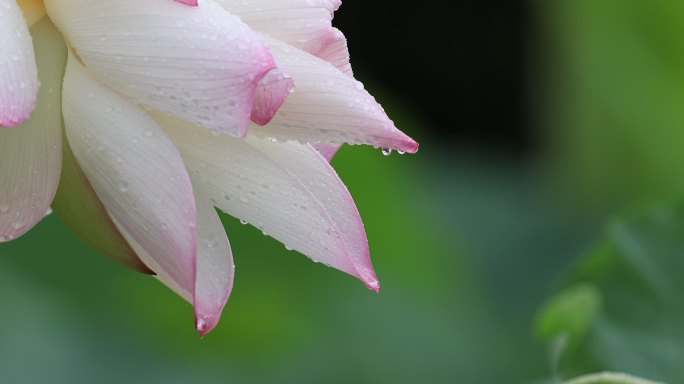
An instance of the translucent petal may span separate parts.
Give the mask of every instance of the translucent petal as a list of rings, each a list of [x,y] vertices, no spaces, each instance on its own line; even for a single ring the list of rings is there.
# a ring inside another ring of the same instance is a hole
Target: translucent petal
[[[40,71],[40,78],[43,84],[38,96],[39,103],[31,118],[21,126],[13,129],[0,129],[0,242],[12,240],[24,234],[43,218],[50,206],[58,185],[62,158],[61,135],[60,89],[66,57],[66,47],[60,36],[46,17],[31,29],[35,43],[35,53]]]
[[[63,112],[68,140],[75,156],[98,197],[102,202],[114,222],[142,260],[168,286],[178,286],[192,293],[195,283],[197,232],[195,205],[191,183],[179,154],[162,129],[144,112],[115,93],[98,83],[73,56],[69,55],[63,90]],[[134,244],[138,245],[146,253],[139,253]]]

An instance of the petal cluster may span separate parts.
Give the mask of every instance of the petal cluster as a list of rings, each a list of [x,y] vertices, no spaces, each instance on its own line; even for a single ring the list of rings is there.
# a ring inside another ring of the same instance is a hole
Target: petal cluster
[[[370,260],[368,243],[361,218],[350,195],[328,162],[343,143],[366,144],[414,153],[419,145],[396,128],[376,101],[353,76],[344,35],[330,24],[340,0],[44,0],[8,0],[0,3],[0,243],[18,238],[40,221],[52,206],[68,226],[87,243],[125,266],[154,276],[194,305],[196,329],[203,335],[215,327],[232,288],[234,268],[230,243],[214,207],[253,225],[306,256],[359,278],[373,291],[380,288]]]

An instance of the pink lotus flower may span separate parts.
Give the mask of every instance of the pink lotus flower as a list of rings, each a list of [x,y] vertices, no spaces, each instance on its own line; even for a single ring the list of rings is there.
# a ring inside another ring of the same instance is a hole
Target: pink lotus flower
[[[232,287],[234,270],[230,244],[213,206],[255,226],[306,256],[357,277],[373,290],[380,289],[370,261],[365,230],[350,194],[327,161],[342,143],[367,144],[415,153],[419,145],[395,128],[382,109],[352,76],[345,37],[329,23],[340,0],[44,0],[0,0],[0,127],[0,194],[0,243],[18,238],[34,226],[52,207],[77,234],[96,249],[134,269],[151,274],[194,305],[197,330],[203,335],[215,327]]]

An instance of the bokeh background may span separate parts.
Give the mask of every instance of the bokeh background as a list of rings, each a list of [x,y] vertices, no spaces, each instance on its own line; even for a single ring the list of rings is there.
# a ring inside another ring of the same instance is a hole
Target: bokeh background
[[[366,224],[374,264],[382,284],[382,294],[374,295],[353,278],[312,262],[231,217],[223,216],[235,255],[237,271],[233,293],[218,329],[200,340],[194,330],[191,307],[153,279],[124,269],[83,246],[52,214],[27,235],[0,247],[0,383],[555,383],[589,371],[616,370],[666,382],[684,382],[684,282],[684,205],[681,201],[684,158],[684,2],[673,0],[466,1],[402,5],[393,0],[346,0],[334,21],[348,36],[355,72],[383,105],[398,126],[421,143],[419,154],[383,156],[378,149],[345,146],[333,163],[353,195]]]

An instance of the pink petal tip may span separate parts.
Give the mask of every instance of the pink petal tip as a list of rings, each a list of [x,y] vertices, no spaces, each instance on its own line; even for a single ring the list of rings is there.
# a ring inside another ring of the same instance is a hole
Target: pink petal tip
[[[13,128],[23,124],[29,119],[31,112],[32,111],[28,111],[28,114],[23,115],[15,118],[11,117],[4,118],[0,118],[0,127],[3,128]]]
[[[215,317],[207,315],[201,315],[197,314],[195,321],[195,325],[198,332],[199,332],[200,338],[202,338],[210,332],[215,328],[217,324],[219,319]]]
[[[287,74],[279,68],[274,68],[267,73],[260,81],[255,91],[253,108],[251,114],[251,120],[259,125],[264,125],[271,121],[288,96],[294,91],[294,80]]]
[[[198,6],[198,1],[196,0],[175,0],[175,1],[186,5],[193,6]]]

